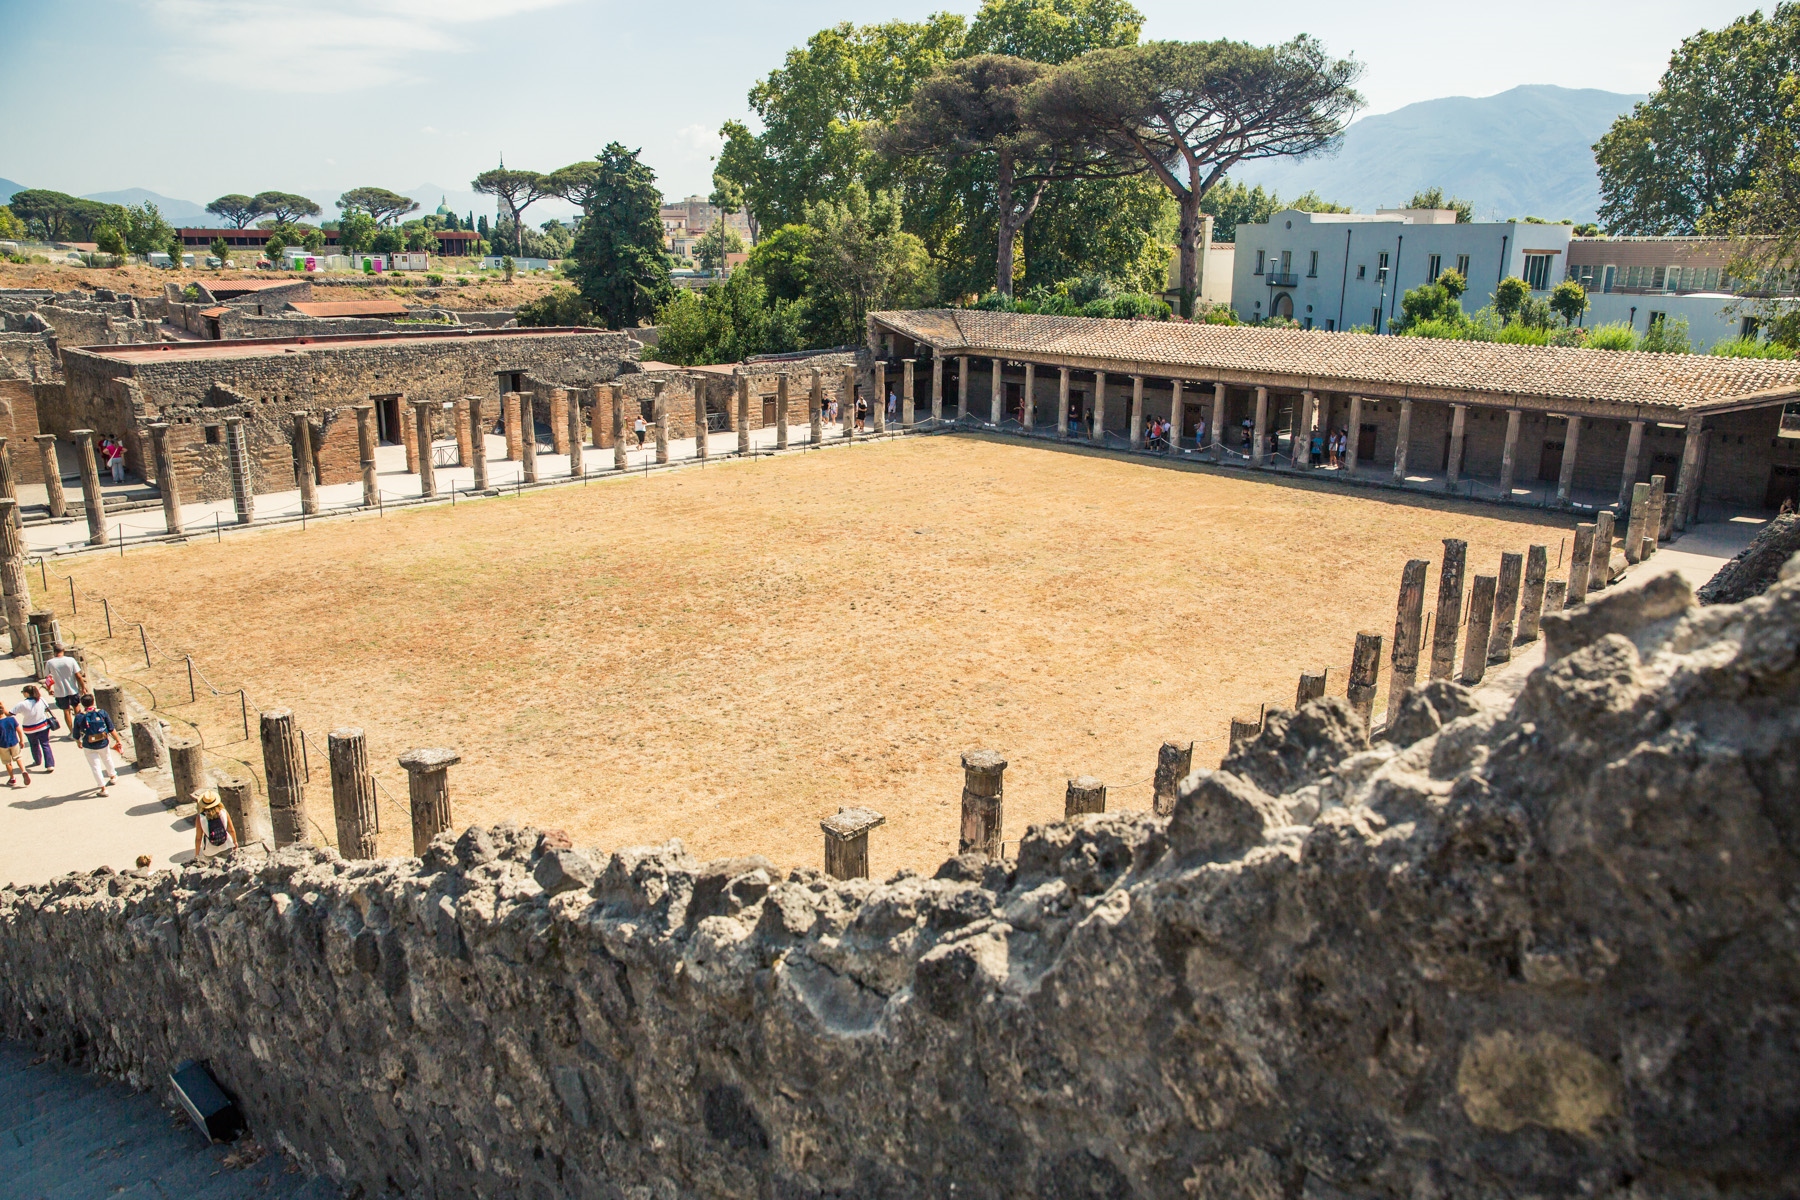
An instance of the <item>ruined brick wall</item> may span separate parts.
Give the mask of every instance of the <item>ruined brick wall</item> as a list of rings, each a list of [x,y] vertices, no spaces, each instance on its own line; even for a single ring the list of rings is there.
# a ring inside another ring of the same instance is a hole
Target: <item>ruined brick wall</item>
[[[21,484],[42,484],[44,480],[41,455],[33,438],[39,431],[37,419],[37,403],[32,384],[24,380],[0,378],[0,436],[5,439],[14,481]]]
[[[1258,739],[1182,782],[1172,817],[1108,813],[1027,829],[1013,861],[951,860],[935,876],[837,882],[751,858],[696,862],[677,843],[598,854],[512,826],[439,838],[423,858],[350,863],[304,848],[137,876],[101,872],[0,891],[0,1028],[39,1047],[154,1086],[186,1057],[205,1056],[258,1132],[368,1195],[484,1196],[1129,1198],[1662,1197],[1763,1200],[1800,1193],[1800,961],[1791,932],[1800,861],[1800,561],[1761,598],[1699,611],[1674,576],[1544,620],[1548,660],[1509,701],[1435,681],[1413,693],[1387,737],[1371,746],[1341,698],[1272,713]]]

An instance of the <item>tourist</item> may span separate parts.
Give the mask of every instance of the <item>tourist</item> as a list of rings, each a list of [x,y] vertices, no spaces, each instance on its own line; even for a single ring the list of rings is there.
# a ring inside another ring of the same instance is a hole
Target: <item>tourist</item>
[[[887,398],[886,409],[886,417],[888,422],[897,422],[899,415],[899,400],[896,393],[891,388]]]
[[[152,865],[152,859],[150,855],[146,854],[139,854],[135,861],[135,869],[140,872],[150,871]]]
[[[869,408],[869,403],[867,397],[859,395],[856,400],[854,415],[856,429],[860,432],[865,431]]]
[[[113,482],[117,484],[124,482],[125,464],[125,449],[121,441],[108,436],[103,443],[103,454],[110,469]]]
[[[645,443],[647,431],[647,423],[640,412],[634,423],[634,432],[638,449],[642,449]]]
[[[122,752],[121,740],[108,714],[96,706],[95,698],[89,693],[80,697],[81,710],[72,723],[72,731],[82,749],[95,780],[101,796],[107,795],[107,786],[117,782],[111,753],[116,750]]]
[[[49,688],[66,722],[70,721],[78,707],[80,695],[86,690],[87,681],[78,661],[67,653],[63,647],[57,645],[53,657],[47,661],[45,683]]]
[[[195,793],[197,810],[195,818],[195,860],[204,860],[229,854],[238,847],[238,835],[216,789],[208,788]]]
[[[1207,420],[1203,417],[1197,421],[1196,430],[1196,449],[1203,450],[1207,447]]]
[[[1315,464],[1319,463],[1323,460],[1325,451],[1325,429],[1316,429],[1311,433],[1309,445],[1310,451],[1310,461]]]
[[[54,757],[50,742],[50,734],[54,717],[36,684],[27,684],[22,688],[23,700],[12,708],[12,715],[17,718],[20,728],[30,747],[32,758],[31,767],[40,767],[47,773],[54,771]]]
[[[20,764],[19,749],[23,741],[20,724],[17,718],[9,712],[0,716],[0,762],[4,762],[7,771],[9,787],[16,786],[16,774],[22,773],[24,783],[28,785],[32,781],[28,770]]]

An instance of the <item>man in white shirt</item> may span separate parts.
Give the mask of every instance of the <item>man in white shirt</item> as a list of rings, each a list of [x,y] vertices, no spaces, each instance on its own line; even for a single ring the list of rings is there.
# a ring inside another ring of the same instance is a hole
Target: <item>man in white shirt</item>
[[[56,702],[63,715],[63,725],[73,739],[72,718],[78,707],[79,699],[86,687],[85,676],[78,661],[61,646],[56,646],[54,656],[46,662],[47,679]]]

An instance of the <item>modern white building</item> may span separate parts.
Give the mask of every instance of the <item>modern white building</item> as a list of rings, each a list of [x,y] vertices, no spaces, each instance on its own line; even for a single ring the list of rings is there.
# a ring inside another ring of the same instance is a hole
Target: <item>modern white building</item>
[[[1546,293],[1564,279],[1572,226],[1511,222],[1458,223],[1451,209],[1397,209],[1368,214],[1315,213],[1289,209],[1276,214],[1266,223],[1237,225],[1231,304],[1242,320],[1289,317],[1305,328],[1331,331],[1366,328],[1385,333],[1406,290],[1434,281],[1443,270],[1458,270],[1469,281],[1463,304],[1470,312],[1487,304],[1500,280],[1512,275],[1525,279],[1537,293]]]
[[[1717,342],[1754,332],[1755,319],[1735,291],[1741,281],[1732,280],[1729,266],[1740,248],[1730,238],[1683,236],[1574,238],[1569,249],[1566,277],[1579,281],[1589,294],[1590,307],[1581,322],[1589,327],[1613,323],[1628,324],[1641,335],[1655,322],[1687,320],[1691,345],[1703,351]]]

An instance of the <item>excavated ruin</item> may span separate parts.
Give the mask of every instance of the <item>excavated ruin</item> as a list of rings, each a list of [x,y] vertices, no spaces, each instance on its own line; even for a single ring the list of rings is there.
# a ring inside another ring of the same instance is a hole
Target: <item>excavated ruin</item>
[[[751,858],[698,863],[673,843],[600,856],[515,826],[439,838],[424,858],[351,863],[309,848],[142,876],[97,873],[0,893],[0,1025],[56,1053],[153,1085],[179,1059],[206,1057],[262,1134],[371,1196],[397,1191],[439,1197],[1307,1197],[1782,1197],[1800,1190],[1800,560],[1761,597],[1702,609],[1674,576],[1545,619],[1547,659],[1510,704],[1441,681],[1420,688],[1374,746],[1337,698],[1271,717],[1259,739],[1183,781],[1172,817],[1116,812],[1030,829],[1014,862],[961,857],[927,877],[838,882]]]

